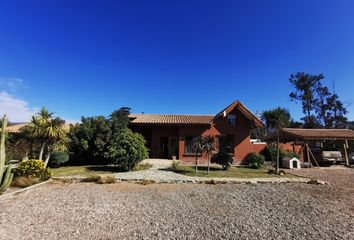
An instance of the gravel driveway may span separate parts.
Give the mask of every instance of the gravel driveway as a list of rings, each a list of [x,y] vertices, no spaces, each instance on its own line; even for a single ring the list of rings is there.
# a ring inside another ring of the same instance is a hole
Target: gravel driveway
[[[52,182],[16,196],[7,195],[0,197],[0,240],[29,239],[153,239],[354,239],[354,216],[343,202],[336,202],[332,199],[326,198],[322,193],[333,190],[331,185],[313,185],[292,183],[284,184],[232,184],[218,185],[196,184],[153,184],[145,186],[131,183],[120,183],[108,185],[101,185],[89,183],[70,183]]]

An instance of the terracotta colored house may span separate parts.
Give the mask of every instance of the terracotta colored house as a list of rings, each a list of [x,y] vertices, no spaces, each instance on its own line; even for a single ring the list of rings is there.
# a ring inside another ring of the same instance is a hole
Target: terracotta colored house
[[[142,134],[146,138],[151,158],[157,158],[170,159],[174,156],[178,159],[187,162],[195,161],[195,153],[192,146],[192,142],[195,137],[200,136],[213,135],[216,139],[216,147],[218,151],[224,151],[230,153],[236,163],[240,164],[247,155],[252,152],[259,152],[261,148],[251,143],[250,138],[250,133],[251,129],[263,126],[262,121],[258,118],[239,101],[235,101],[216,115],[176,115],[154,114],[131,114],[130,116],[132,121],[131,126],[133,130]],[[199,157],[200,161],[206,161],[207,157],[204,155]]]

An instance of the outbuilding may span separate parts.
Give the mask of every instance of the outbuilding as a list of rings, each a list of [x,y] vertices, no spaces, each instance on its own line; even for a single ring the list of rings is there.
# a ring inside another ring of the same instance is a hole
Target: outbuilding
[[[337,151],[342,151],[344,159],[346,165],[349,165],[349,154],[348,150],[350,141],[354,141],[354,131],[347,129],[311,129],[289,128],[283,128],[280,133],[280,142],[288,149],[290,145],[293,152],[298,154],[301,156],[302,160],[309,162],[313,162],[315,165],[319,166],[320,158],[313,149],[329,150],[333,150],[325,148],[329,146],[336,147]],[[267,141],[275,141],[277,136],[272,135],[267,138]],[[294,150],[299,149],[297,152]]]
[[[294,157],[295,158],[293,158],[286,157],[282,159],[282,167],[288,169],[301,169],[301,161],[298,159]]]

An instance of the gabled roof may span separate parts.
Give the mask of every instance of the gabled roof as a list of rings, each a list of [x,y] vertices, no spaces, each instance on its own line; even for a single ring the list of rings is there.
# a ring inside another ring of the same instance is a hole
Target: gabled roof
[[[235,109],[237,109],[257,127],[263,127],[264,125],[264,123],[255,115],[243,104],[238,100],[237,100],[231,104],[224,109],[216,115],[215,116],[213,120],[213,122],[215,122],[219,119],[226,116]]]
[[[216,122],[220,119],[227,116],[231,112],[236,108],[247,118],[252,122],[254,126],[259,127],[263,126],[263,124],[259,118],[257,117],[249,110],[239,101],[236,101],[216,115],[186,115],[164,114],[131,114],[130,117],[132,120],[132,124],[140,124],[161,125],[165,124],[170,125],[209,125]]]
[[[158,124],[179,125],[209,125],[214,116],[210,115],[184,115],[164,114],[131,114],[130,117],[132,120],[132,124],[148,124],[155,125],[153,124],[160,125]]]

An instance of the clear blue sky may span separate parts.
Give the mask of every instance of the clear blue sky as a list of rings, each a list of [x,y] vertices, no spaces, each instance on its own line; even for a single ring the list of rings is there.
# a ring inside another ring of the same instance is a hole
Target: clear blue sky
[[[12,0],[0,2],[0,98],[3,102],[0,111],[10,111],[21,105],[12,118],[19,120],[43,105],[68,120],[79,120],[81,116],[105,115],[122,106],[130,106],[134,112],[157,113],[215,113],[236,99],[240,99],[254,112],[280,106],[288,108],[296,119],[301,118],[301,106],[291,103],[288,97],[291,87],[288,80],[290,74],[300,71],[316,74],[323,73],[326,77],[326,84],[331,85],[335,81],[336,91],[347,105],[353,103],[354,76],[354,1],[319,0],[275,1],[205,1],[165,1],[87,1],[62,0],[58,1],[20,1]],[[349,118],[354,119],[354,107],[349,105]],[[20,111],[26,111],[20,116]]]

